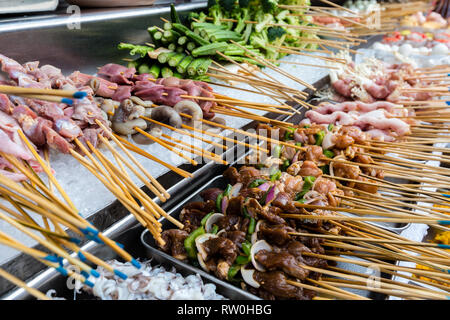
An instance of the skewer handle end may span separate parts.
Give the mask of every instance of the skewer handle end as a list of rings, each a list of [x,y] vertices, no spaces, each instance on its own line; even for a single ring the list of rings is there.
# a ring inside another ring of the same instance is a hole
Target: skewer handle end
[[[128,278],[127,275],[120,271],[116,269],[114,269],[114,274],[115,274],[121,278],[121,279],[126,280]]]
[[[134,258],[129,262],[138,269],[139,269],[141,268],[141,264],[135,259]]]
[[[73,104],[73,100],[68,98],[62,98],[61,101],[61,103],[65,103],[66,104],[71,105]]]
[[[80,99],[81,99],[87,96],[87,93],[83,91],[78,91],[73,94],[73,98]]]
[[[100,276],[100,275],[96,270],[92,269],[90,271],[91,275],[95,277],[95,278],[99,278]]]

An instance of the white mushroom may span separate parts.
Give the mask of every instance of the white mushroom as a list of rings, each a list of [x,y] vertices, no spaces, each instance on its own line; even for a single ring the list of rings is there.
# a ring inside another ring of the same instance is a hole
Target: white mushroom
[[[203,112],[199,105],[193,101],[187,100],[182,100],[175,104],[176,105],[172,108],[179,113],[184,113],[190,115],[191,117],[189,120],[189,125],[194,127],[197,128],[201,126],[201,121],[203,118]]]
[[[116,132],[122,135],[126,135],[133,134],[137,132],[134,128],[137,127],[141,129],[141,130],[145,130],[147,128],[147,124],[146,121],[140,118],[139,118],[125,122],[113,122],[112,125],[112,129]]]
[[[162,105],[153,109],[152,108],[151,117],[152,119],[157,121],[166,123],[167,122],[172,126],[176,128],[180,128],[182,123],[182,120],[178,112],[176,111],[172,108],[171,107]]]
[[[147,137],[140,133],[135,133],[137,134],[133,134],[132,137],[133,141],[137,143],[138,144],[148,145],[152,143],[153,143],[153,141]]]
[[[149,100],[143,100],[140,98],[136,96],[131,96],[129,99],[134,102],[134,103],[142,106],[146,108],[152,108],[153,102]]]

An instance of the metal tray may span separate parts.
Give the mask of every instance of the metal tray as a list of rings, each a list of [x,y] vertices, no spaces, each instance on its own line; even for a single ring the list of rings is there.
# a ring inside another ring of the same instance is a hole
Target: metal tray
[[[181,270],[187,270],[198,273],[203,276],[204,273],[209,276],[218,289],[221,284],[227,284],[227,283],[205,272],[201,269],[176,259],[161,251],[147,230],[144,230],[141,236],[141,240],[146,249],[147,257],[153,258],[159,262],[169,261],[175,265]],[[167,213],[174,217],[177,219],[182,209],[187,203],[197,201],[203,201],[199,194],[206,189],[215,187],[223,189],[226,187],[227,183],[226,179],[221,175],[212,178],[200,188],[192,188],[189,190],[196,190],[192,193],[187,192],[188,196],[181,201]],[[348,291],[373,299],[382,300],[387,299],[387,295],[367,291],[348,289]],[[352,264],[338,262],[337,267],[355,272],[366,273],[370,270],[364,267]],[[174,226],[165,219],[161,219],[163,229],[171,228]],[[231,286],[235,293],[246,292],[235,286]],[[343,258],[355,259],[355,257],[342,255]],[[390,276],[386,274],[381,274],[382,277],[390,279]],[[251,297],[260,298],[248,293]]]

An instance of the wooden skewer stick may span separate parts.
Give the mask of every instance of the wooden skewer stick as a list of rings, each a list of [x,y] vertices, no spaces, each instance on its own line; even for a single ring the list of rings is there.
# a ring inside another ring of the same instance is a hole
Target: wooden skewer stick
[[[317,8],[311,10],[327,15],[328,16],[329,16],[341,19],[341,20],[349,22],[355,25],[361,26],[362,27],[366,29],[372,29],[374,28],[369,26],[354,20],[355,19],[351,19],[344,17],[346,16],[339,16],[321,9]]]
[[[116,186],[112,184],[105,180],[98,172],[98,170],[102,170],[100,165],[92,165],[79,154],[72,150],[71,152],[73,156],[105,185],[118,199],[125,207],[129,212],[133,214],[138,221],[145,227],[149,228],[150,232],[155,236],[159,233],[152,225],[153,224],[148,223],[143,219],[142,215],[143,213],[141,209],[136,203],[135,201],[131,201],[126,195],[118,190]],[[150,221],[155,219],[153,217],[147,216],[150,220]],[[156,221],[156,226],[160,223]],[[95,160],[92,162],[95,163]]]
[[[338,63],[342,64],[346,64],[348,62],[343,62],[343,60],[336,60],[332,58],[318,55],[314,55],[287,48],[283,47],[278,47],[280,52],[282,52],[290,54],[305,56],[323,60],[330,62]],[[273,47],[275,47],[271,45],[269,45],[267,46]]]
[[[51,95],[47,95],[29,94],[21,94],[19,95],[25,98],[34,99],[51,102],[62,103],[66,104],[71,105],[73,104],[73,100],[69,98],[62,98],[57,96]]]
[[[405,287],[400,285],[396,285],[380,282],[381,286],[387,289],[402,290],[407,291],[408,294],[417,296],[421,297],[425,296],[443,299],[446,299],[446,295],[435,292],[437,293],[431,293],[425,290],[415,289],[409,289]],[[336,277],[343,277],[352,280],[361,281],[365,282],[367,278],[337,272],[325,269],[323,269],[302,265],[302,267],[308,270],[321,273],[330,275]],[[364,265],[371,267],[377,264],[372,263],[363,263],[362,261],[358,261],[354,259],[351,259],[329,256],[312,254],[315,256],[320,256],[325,259],[338,261],[345,260],[345,262]],[[402,267],[400,267],[383,265],[383,267],[388,269],[393,268],[398,269]]]
[[[248,56],[253,59],[261,63],[267,67],[273,70],[278,72],[283,75],[299,83],[312,90],[316,90],[316,88],[308,83],[294,76],[279,68],[270,62],[269,61],[265,61],[243,46],[232,40],[231,41],[232,43],[236,45],[247,53],[246,56]]]
[[[264,140],[275,144],[279,144],[291,147],[298,150],[306,151],[306,148],[298,146],[294,144],[274,139],[270,138],[260,135],[251,133],[243,130],[237,129],[227,126],[214,122],[203,119],[200,121],[209,125],[216,126],[222,128],[226,130],[230,130],[250,137],[256,138],[260,140]],[[182,116],[187,118],[191,118],[193,117],[187,114],[181,113],[179,114]]]
[[[282,60],[267,59],[268,61],[277,63],[282,64],[291,64],[305,66],[321,68],[324,68],[337,70],[339,69],[338,67],[323,65],[319,65],[303,63],[299,62]]]
[[[172,140],[178,143],[179,143],[177,146],[177,144],[169,141],[158,138],[161,141],[167,144],[172,147],[178,148],[182,150],[187,151],[215,162],[225,165],[229,163],[227,162],[216,155],[215,157],[211,155],[205,150],[186,143],[180,140],[171,137],[164,134],[160,135],[167,139]],[[184,145],[178,145],[182,143]]]
[[[360,16],[359,15],[358,13],[347,8],[339,5],[330,1],[326,0],[319,0],[322,2],[327,4],[331,6],[347,12],[352,14],[356,16]]]
[[[238,140],[236,140],[216,134],[212,133],[182,124],[182,128],[190,130],[204,134],[214,137],[219,138],[223,140],[228,141],[249,147],[258,150],[260,150],[266,153],[269,153],[269,150],[266,149],[256,145],[251,145]],[[143,118],[143,119],[157,124],[163,125],[163,124],[150,118],[143,116],[140,117]]]
[[[26,283],[0,268],[0,276],[4,277],[6,279],[17,286],[22,288],[38,299],[43,300],[52,300],[51,298],[45,295],[41,292],[40,291],[28,286]]]
[[[241,64],[239,64],[234,61],[225,55],[222,54],[222,53],[216,52],[220,55],[233,64],[237,65],[239,68],[250,74],[256,78],[261,81],[267,81],[258,75],[248,68],[245,67]],[[261,70],[259,72],[276,83],[281,87],[283,87],[283,84],[273,77],[265,72]],[[290,96],[284,92],[284,88],[283,90],[275,90],[278,92],[283,96],[289,101],[292,99],[296,100],[294,99],[296,98]],[[305,93],[300,91],[300,95],[298,91],[294,93],[297,94],[303,98],[307,97]],[[297,110],[292,108],[290,105],[284,105],[288,108],[294,111],[295,112],[297,112]],[[223,70],[220,72],[229,72],[224,70]],[[225,68],[221,66],[220,65],[221,69],[225,69]],[[257,90],[260,91],[260,89]]]
[[[104,131],[108,133],[109,137],[118,145],[127,156],[144,174],[152,183],[163,195],[160,199],[165,197],[166,199],[170,199],[170,195],[154,177],[138,162],[134,156],[129,153],[129,152],[111,132],[98,120],[96,120],[96,122]],[[163,201],[164,203],[164,200],[160,200]]]
[[[104,158],[107,162],[109,167],[116,171],[121,179],[129,186],[133,186],[130,188],[133,189],[138,196],[139,200],[143,203],[147,203],[150,205],[145,208],[148,208],[156,218],[160,218],[161,215],[174,224],[180,228],[184,228],[183,224],[169,215],[157,204],[146,194],[139,188],[135,185],[129,177],[123,167],[122,172],[112,165],[110,161]],[[121,160],[126,163],[124,158],[111,146],[110,150],[114,150],[113,152],[115,156],[119,158],[119,165]],[[160,229],[161,223],[155,221],[156,225],[158,226],[158,230],[162,230]],[[106,138],[102,137],[101,140],[106,140]],[[132,170],[135,174],[137,173]]]
[[[315,237],[319,238],[339,240],[346,241],[360,241],[376,243],[386,243],[403,245],[414,246],[432,247],[450,249],[450,247],[442,244],[434,243],[421,242],[411,241],[405,241],[385,239],[375,239],[371,238],[357,237],[337,236],[333,235],[313,234],[307,233],[291,232],[290,235],[300,236],[305,237]]]
[[[182,144],[185,146],[198,151],[201,152],[202,155],[205,154],[213,158],[215,158],[219,160],[221,160],[221,156],[214,153],[206,150],[202,148],[196,146],[175,138],[166,134],[162,133],[161,136],[168,140],[171,140],[177,143]],[[224,163],[222,164],[226,164],[228,163]]]
[[[388,218],[366,217],[353,217],[349,216],[321,215],[317,215],[302,214],[304,215],[296,214],[280,214],[281,217],[287,218],[311,220],[326,220],[349,221],[366,221],[379,222],[402,223],[412,223],[435,224],[440,222],[441,220],[437,219],[418,218]],[[349,212],[354,211],[344,208],[339,211]],[[450,221],[442,220],[442,221],[446,223],[450,223]],[[373,212],[372,215],[377,215],[377,212]],[[340,210],[337,207],[336,210]],[[355,211],[360,211],[356,209]]]
[[[445,250],[415,246],[394,245],[385,243],[378,245],[367,242],[361,242],[360,245],[381,251],[399,259],[407,259],[407,261],[411,261],[425,265],[440,272],[448,267],[440,265],[438,265],[418,259],[417,256],[410,253],[408,251],[417,252],[422,254],[426,254],[432,256],[446,257],[449,258],[450,254]],[[356,222],[349,222],[344,225],[333,220],[331,223],[338,226],[349,234],[354,236],[380,238],[410,241],[398,235],[393,235],[378,227],[366,223]],[[405,249],[409,250],[405,252]]]
[[[164,162],[150,154],[139,148],[133,144],[128,141],[117,135],[116,134],[116,138],[121,141],[122,144],[128,149],[143,156],[156,162],[164,166],[178,174],[186,178],[190,178],[194,176],[190,173],[184,170],[171,165],[165,162]]]
[[[53,96],[57,97],[76,98],[82,98],[86,97],[87,93],[82,91],[69,90],[53,89],[32,88],[28,88],[15,86],[4,85],[0,85],[0,92],[7,94],[14,95],[22,95],[45,96]]]
[[[356,300],[353,296],[349,294],[345,294],[331,290],[314,286],[305,284],[300,282],[290,280],[286,280],[286,283],[290,284],[294,286],[322,293],[335,297],[342,299],[349,300]]]
[[[176,154],[182,158],[189,162],[194,166],[198,166],[198,162],[180,152],[176,150],[168,144],[161,140],[144,131],[137,127],[133,128],[151,140],[157,143]]]
[[[352,297],[357,300],[372,300],[369,298],[367,298],[357,294],[349,292],[335,286],[333,286],[329,284],[327,284],[322,281],[315,280],[310,278],[306,278],[305,280],[317,285],[333,291],[348,295],[351,296],[348,298]]]
[[[222,149],[226,150],[229,148],[228,147],[222,144],[217,143],[213,141],[200,137],[194,135],[189,132],[182,130],[166,124],[149,118],[146,118],[150,120],[146,120],[162,126],[173,131],[193,138],[215,146]]]

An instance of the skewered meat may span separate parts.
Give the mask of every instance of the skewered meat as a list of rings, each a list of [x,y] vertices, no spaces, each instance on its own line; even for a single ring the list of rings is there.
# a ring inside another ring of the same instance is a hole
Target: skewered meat
[[[223,176],[233,185],[239,182],[240,176],[238,170],[234,167],[229,167],[224,171]]]
[[[200,194],[200,195],[203,199],[205,201],[211,200],[215,202],[218,196],[222,193],[223,193],[223,190],[218,188],[208,188],[210,189],[203,190]]]
[[[295,229],[292,228],[283,224],[275,225],[270,225],[262,223],[259,228],[258,234],[258,238],[265,239],[270,243],[276,245],[281,246],[285,244],[291,240],[291,235],[290,237],[289,232],[295,232]]]
[[[183,208],[181,212],[179,217],[180,221],[184,224],[184,229],[189,233],[199,227],[204,216],[211,212],[215,211],[215,202],[211,201],[204,202],[194,202],[190,203]]]
[[[98,70],[97,74],[101,77],[109,81],[119,84],[125,84],[129,85],[133,83],[130,81],[136,72],[136,68],[128,68],[117,64],[111,63],[103,66]]]
[[[280,177],[279,182],[277,185],[277,187],[280,192],[284,192],[288,194],[291,198],[296,194],[301,191],[304,183],[301,177],[295,176],[293,176],[287,173],[283,172]]]
[[[309,146],[306,146],[305,160],[307,160],[305,162],[309,160],[309,161],[318,162],[323,156],[323,151],[321,146],[311,145],[307,145]]]
[[[301,176],[313,176],[317,178],[318,177],[323,174],[323,173],[320,168],[317,167],[316,163],[312,162],[314,161],[306,160],[308,161],[304,161],[298,174]]]
[[[338,177],[341,177],[351,179],[357,179],[359,175],[361,172],[360,168],[356,165],[351,165],[337,161],[333,163],[333,167],[334,175]]]
[[[231,231],[237,231],[241,229],[242,217],[241,217],[237,215],[226,215],[218,221],[217,224],[220,230]]]
[[[318,192],[324,195],[335,192],[337,189],[336,184],[331,180],[326,178],[320,177],[318,178],[317,178],[314,184],[313,190]]]
[[[228,205],[226,209],[226,215],[235,215],[240,216],[241,214],[242,206],[243,208],[244,197],[240,196],[239,196],[231,198],[228,202]]]
[[[188,237],[188,233],[183,230],[174,229],[170,229],[162,232],[161,237],[165,241],[165,245],[161,247],[164,252],[169,253],[175,258],[181,260],[185,260],[187,257],[186,251],[184,245],[184,240]]]
[[[227,231],[223,233],[221,233],[221,237],[224,237],[230,240],[239,248],[243,247],[242,246],[242,243],[246,241],[246,233],[243,231],[236,230],[234,231]]]
[[[96,119],[106,125],[105,118],[92,97],[93,91],[91,87],[86,86],[92,78],[76,72],[68,77],[63,76],[60,69],[47,65],[40,67],[37,61],[26,63],[22,66],[17,62],[0,54],[0,61],[2,68],[9,76],[11,80],[6,82],[7,84],[28,87],[47,89],[63,89],[83,91],[89,95],[82,99],[75,99],[73,105],[69,107],[62,103],[57,103],[13,96],[10,96],[11,100],[5,110],[5,104],[6,96],[2,96],[0,103],[2,110],[11,115],[17,120],[28,138],[38,146],[48,145],[64,153],[68,153],[70,149],[74,147],[71,143],[75,138],[83,139],[84,130],[88,128],[97,128]]]
[[[280,217],[275,213],[277,209],[274,208],[276,207],[262,207],[256,199],[252,198],[248,200],[246,208],[250,216],[256,216],[254,217],[260,216],[262,217],[271,223],[276,224],[284,224],[286,223],[284,219]]]
[[[215,238],[211,238],[203,243],[203,245],[207,254],[207,260],[213,259],[217,258],[225,261],[229,266],[233,263],[237,256],[237,247],[234,242],[227,238],[221,237],[217,237]]]
[[[287,278],[285,274],[279,271],[265,272],[260,272],[256,271],[254,275],[254,279],[259,283],[263,289],[271,293],[275,296],[280,298],[291,299],[297,299],[301,300],[305,299],[302,289],[286,282]]]
[[[286,252],[270,252],[266,250],[261,250],[256,253],[255,258],[258,262],[262,264],[267,270],[271,271],[280,270],[293,277],[298,279],[303,280],[309,275],[309,271],[303,268],[294,256]]]

